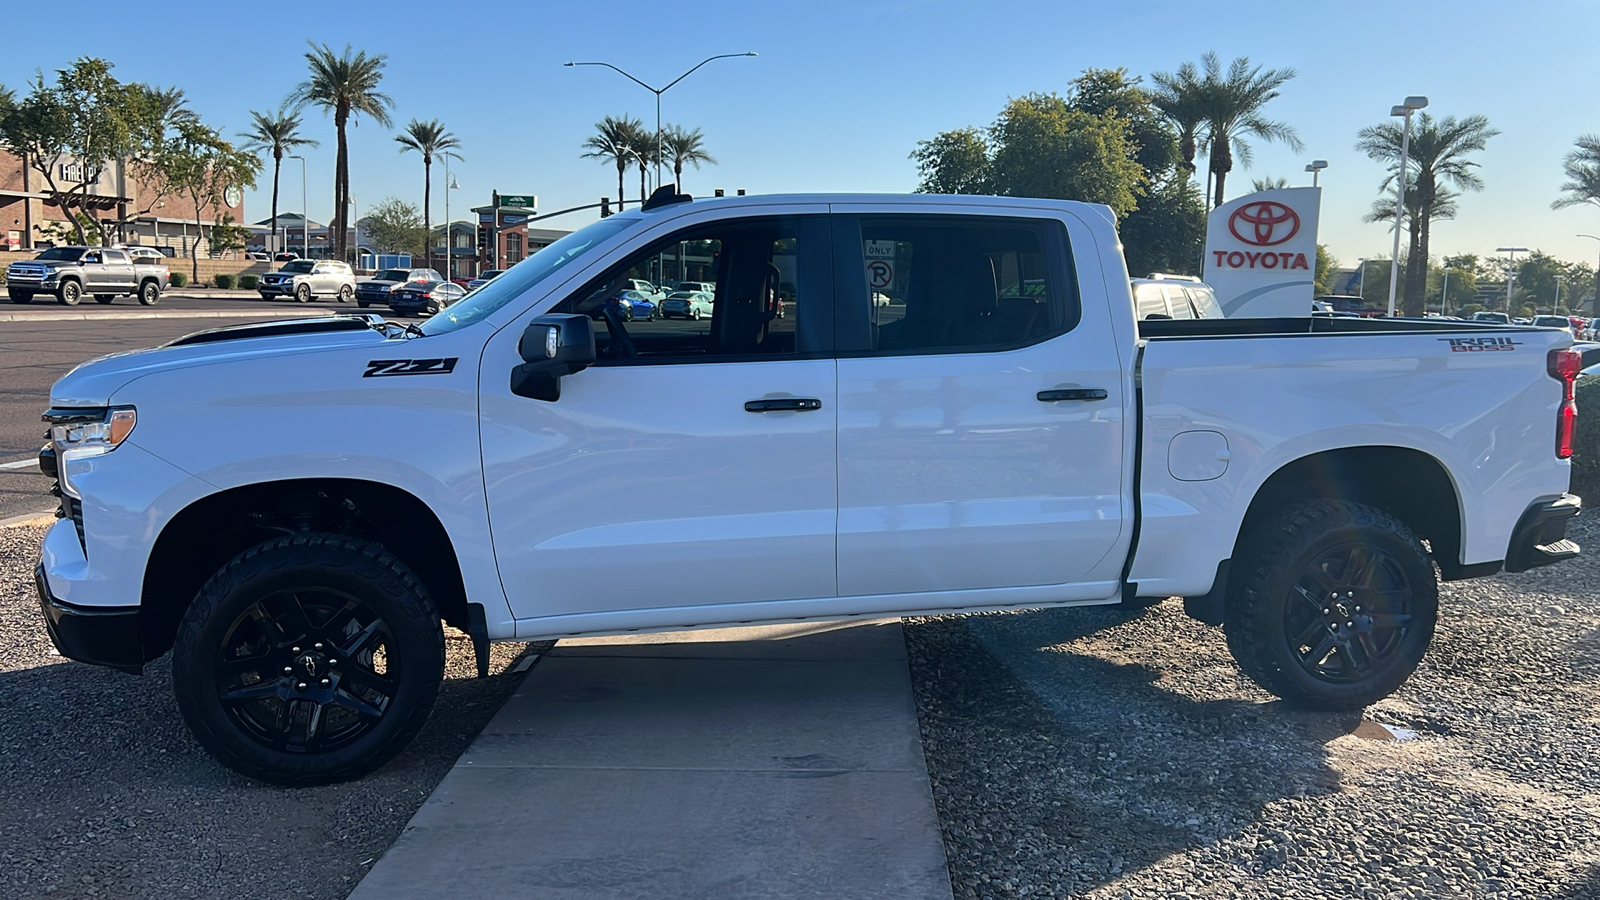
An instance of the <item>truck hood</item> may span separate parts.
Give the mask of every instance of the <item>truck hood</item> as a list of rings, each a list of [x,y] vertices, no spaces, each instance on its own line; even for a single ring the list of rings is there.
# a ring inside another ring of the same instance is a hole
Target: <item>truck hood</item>
[[[248,359],[340,349],[364,345],[379,346],[389,339],[373,326],[379,317],[332,316],[287,320],[215,329],[188,335],[164,346],[109,355],[82,363],[54,384],[49,398],[52,408],[102,407],[110,404],[113,394],[133,381],[148,374]]]

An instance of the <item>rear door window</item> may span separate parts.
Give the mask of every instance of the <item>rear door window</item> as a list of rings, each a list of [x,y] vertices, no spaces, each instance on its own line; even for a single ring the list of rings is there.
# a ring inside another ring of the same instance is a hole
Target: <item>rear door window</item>
[[[1188,296],[1182,286],[1169,284],[1162,287],[1170,307],[1172,318],[1179,320],[1189,320],[1196,317],[1190,306]]]
[[[1151,284],[1138,284],[1135,289],[1135,296],[1138,318],[1143,319],[1169,316],[1160,285]]]
[[[1226,318],[1210,287],[1200,286],[1187,288],[1191,302],[1195,309],[1198,318],[1205,319],[1217,319]]]

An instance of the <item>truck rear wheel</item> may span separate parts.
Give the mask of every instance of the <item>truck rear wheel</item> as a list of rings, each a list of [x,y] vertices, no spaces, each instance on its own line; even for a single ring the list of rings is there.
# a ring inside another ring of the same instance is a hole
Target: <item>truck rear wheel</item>
[[[160,299],[160,289],[158,284],[154,281],[146,281],[140,285],[137,297],[140,304],[146,306],[152,306],[157,304]]]
[[[199,743],[226,767],[260,780],[296,787],[354,779],[379,767],[400,752],[423,726],[438,693],[443,672],[444,650],[441,621],[426,588],[402,562],[377,544],[331,533],[279,537],[239,554],[207,581],[180,622],[173,650],[174,689],[181,714]]]
[[[1260,686],[1298,707],[1325,710],[1357,710],[1390,695],[1411,675],[1427,650],[1437,617],[1437,584],[1431,560],[1413,532],[1385,510],[1347,501],[1315,500],[1300,503],[1246,537],[1238,559],[1223,624],[1229,648],[1244,673]]]

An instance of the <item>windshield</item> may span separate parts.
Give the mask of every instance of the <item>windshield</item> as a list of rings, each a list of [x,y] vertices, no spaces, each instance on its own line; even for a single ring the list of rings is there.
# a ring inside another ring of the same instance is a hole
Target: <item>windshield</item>
[[[409,270],[383,270],[372,278],[376,281],[406,281],[409,277]]]
[[[282,272],[303,274],[311,272],[315,263],[310,260],[296,260],[285,264],[279,271]]]
[[[50,248],[35,258],[40,260],[77,261],[85,252],[84,248],[66,247]]]
[[[635,217],[603,219],[574,232],[539,250],[522,262],[477,289],[460,302],[431,318],[421,326],[422,333],[430,335],[447,333],[477,322],[515,300],[547,277],[586,254],[593,248],[638,222]]]

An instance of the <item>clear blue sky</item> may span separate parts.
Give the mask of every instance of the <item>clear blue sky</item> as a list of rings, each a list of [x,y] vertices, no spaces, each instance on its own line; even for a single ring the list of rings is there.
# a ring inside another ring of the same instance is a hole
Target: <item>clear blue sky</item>
[[[245,126],[248,109],[273,109],[303,77],[306,38],[389,55],[384,89],[396,100],[396,126],[412,117],[441,119],[465,144],[451,213],[488,202],[490,190],[537,193],[545,212],[615,194],[615,170],[577,155],[599,117],[627,113],[653,123],[654,96],[607,69],[561,67],[565,60],[605,60],[659,85],[712,53],[758,51],[759,58],[714,61],[665,95],[665,121],[702,128],[718,164],[685,174],[688,192],[910,191],[916,180],[908,155],[918,141],[950,128],[988,124],[1007,98],[1033,91],[1062,91],[1084,67],[1125,67],[1135,74],[1170,70],[1208,50],[1300,72],[1267,111],[1298,129],[1305,151],[1258,144],[1254,167],[1231,175],[1229,197],[1248,191],[1252,177],[1273,175],[1308,184],[1305,163],[1326,158],[1321,238],[1344,264],[1389,251],[1387,228],[1361,222],[1382,177],[1381,167],[1352,150],[1357,130],[1379,121],[1407,94],[1428,94],[1436,115],[1486,114],[1501,133],[1479,157],[1487,190],[1462,198],[1458,219],[1435,225],[1432,251],[1489,253],[1505,244],[1535,247],[1567,259],[1594,260],[1600,243],[1573,237],[1578,231],[1600,235],[1600,209],[1549,210],[1562,178],[1559,164],[1577,134],[1600,131],[1592,37],[1600,31],[1600,5],[1590,0],[1299,3],[1295,2],[954,2],[950,0],[823,0],[796,4],[613,2],[603,4],[350,2],[256,7],[177,0],[153,6],[90,1],[62,7],[15,3],[5,14],[8,35],[51,34],[52,40],[11,40],[0,60],[0,83],[21,90],[37,68],[53,71],[80,54],[109,58],[120,78],[183,88],[201,117],[231,134]],[[421,202],[421,161],[399,153],[391,132],[365,121],[351,131],[352,190],[362,207],[389,196]],[[310,214],[325,221],[331,212],[334,138],[330,119],[311,111],[308,131],[324,143],[309,153]],[[282,184],[288,210],[299,207],[299,165],[290,164]],[[262,188],[246,195],[250,220],[267,218],[269,194]],[[577,227],[587,215],[552,220],[551,227]],[[443,217],[436,168],[434,220]]]

